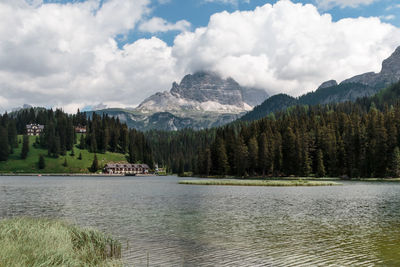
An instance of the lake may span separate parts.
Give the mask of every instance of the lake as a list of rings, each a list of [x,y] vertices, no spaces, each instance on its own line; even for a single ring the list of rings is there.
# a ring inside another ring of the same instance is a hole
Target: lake
[[[344,186],[322,187],[260,187],[179,185],[177,177],[16,177],[0,176],[0,217],[26,216],[60,218],[84,226],[91,226],[111,234],[123,243],[123,258],[127,265],[148,266],[304,266],[327,265],[350,266],[370,266],[383,265],[400,266],[400,184],[379,182],[344,182]]]

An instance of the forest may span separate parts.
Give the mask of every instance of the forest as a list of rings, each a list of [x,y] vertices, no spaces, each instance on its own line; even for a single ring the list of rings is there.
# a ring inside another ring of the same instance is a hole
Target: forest
[[[146,134],[154,151],[163,151],[154,158],[166,163],[174,173],[192,172],[204,176],[214,175],[221,176],[229,175],[241,177],[252,176],[294,176],[341,177],[345,178],[362,177],[400,177],[400,82],[382,91],[373,97],[360,99],[355,102],[349,102],[326,105],[306,106],[295,106],[253,122],[236,122],[221,128],[195,132],[188,130],[173,133],[151,132]]]
[[[18,143],[18,135],[26,135],[26,125],[32,123],[37,123],[45,126],[42,134],[36,138],[34,145],[47,150],[47,156],[56,158],[60,156],[65,156],[68,152],[73,153],[74,146],[77,145],[81,149],[85,149],[93,153],[115,152],[125,154],[128,161],[132,163],[143,162],[148,164],[153,168],[152,152],[144,134],[128,127],[117,119],[106,116],[101,117],[95,114],[90,118],[78,110],[76,114],[70,115],[58,109],[54,111],[41,108],[30,108],[21,110],[0,116],[0,161],[6,161],[9,157],[19,145],[23,146],[21,154],[21,159],[25,159],[29,152],[23,147],[28,147],[28,138],[23,138],[22,144]],[[86,127],[87,131],[86,135],[80,135],[79,141],[75,130],[76,126]]]
[[[96,153],[114,152],[126,155],[127,161],[132,163],[141,162],[146,163],[152,168],[155,164],[166,167],[168,172],[182,174],[186,172],[204,176],[215,176],[260,177],[264,176],[339,177],[345,178],[362,177],[400,177],[400,82],[371,97],[359,99],[353,102],[308,106],[293,106],[252,122],[239,120],[222,127],[197,131],[189,129],[173,132],[155,131],[141,132],[127,127],[116,118],[94,114],[90,116],[79,111],[73,115],[66,114],[61,110],[48,110],[40,108],[26,109],[0,116],[0,161],[5,161],[19,144],[17,136],[25,133],[26,123],[39,123],[45,125],[44,133],[35,140],[35,145],[47,149],[49,157],[57,157],[72,151],[74,146]],[[78,139],[74,130],[75,126],[86,126],[87,132]],[[25,156],[22,148],[21,159]]]

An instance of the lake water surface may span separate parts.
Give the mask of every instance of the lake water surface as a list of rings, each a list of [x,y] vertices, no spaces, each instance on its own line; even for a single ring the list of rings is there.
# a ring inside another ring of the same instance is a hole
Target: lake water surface
[[[147,259],[150,266],[343,266],[400,266],[400,183],[378,183],[346,182],[343,186],[325,187],[262,187],[206,186],[178,185],[178,177],[4,177],[0,178],[0,217],[27,216],[61,218],[83,226],[91,226],[111,234],[123,243],[123,257],[128,266],[147,266]]]

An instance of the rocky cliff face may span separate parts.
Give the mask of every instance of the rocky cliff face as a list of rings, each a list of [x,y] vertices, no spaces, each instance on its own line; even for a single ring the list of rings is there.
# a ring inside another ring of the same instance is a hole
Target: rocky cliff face
[[[333,86],[337,86],[339,84],[335,81],[337,80],[331,80],[327,81],[323,83],[319,86],[317,90],[319,89],[328,88]]]
[[[252,107],[263,102],[268,96],[265,91],[257,89],[241,87],[236,81],[231,78],[224,79],[212,72],[198,72],[193,74],[187,75],[183,78],[180,84],[174,82],[170,91],[168,92],[157,93],[144,100],[135,110],[142,113],[151,114],[158,112],[169,112],[177,116],[186,117],[192,112],[198,113],[201,112],[209,112],[225,114],[238,114],[252,109]]]
[[[373,88],[382,88],[392,84],[400,80],[400,45],[390,57],[383,61],[382,66],[381,72],[378,73],[370,72],[355,76],[349,79],[343,81],[342,83],[358,83],[366,85]]]
[[[136,108],[132,110],[107,110],[99,111],[100,114],[105,113],[117,117],[122,121],[126,122],[130,127],[142,130],[156,129],[161,130],[177,130],[185,128],[202,129],[222,125],[231,122],[239,117],[247,111],[251,110],[254,106],[262,103],[268,96],[264,90],[242,87],[237,82],[231,78],[224,79],[215,73],[202,71],[192,74],[186,75],[179,84],[174,82],[170,91],[159,92],[147,98]]]
[[[210,101],[219,103],[223,105],[232,105],[244,108],[244,104],[240,85],[231,78],[223,79],[215,73],[209,72],[198,72],[192,75],[186,75],[182,80],[180,84],[174,83],[171,90],[171,94],[177,97],[199,102],[206,102]]]

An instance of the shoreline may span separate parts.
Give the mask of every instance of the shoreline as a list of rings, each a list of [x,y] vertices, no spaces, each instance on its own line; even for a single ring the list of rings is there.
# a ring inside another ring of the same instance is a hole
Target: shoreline
[[[70,176],[91,177],[145,177],[156,176],[158,175],[146,174],[141,174],[134,176],[125,175],[121,174],[100,174],[80,173],[0,173],[0,176],[48,176],[46,177],[53,176],[61,176],[66,177]]]
[[[305,187],[312,186],[338,186],[343,184],[335,182],[329,181],[320,181],[298,180],[251,180],[241,179],[243,180],[233,179],[224,179],[226,180],[218,179],[199,179],[197,180],[182,180],[178,183],[184,185],[188,185],[219,186],[256,186],[279,187],[288,187],[307,186]]]

